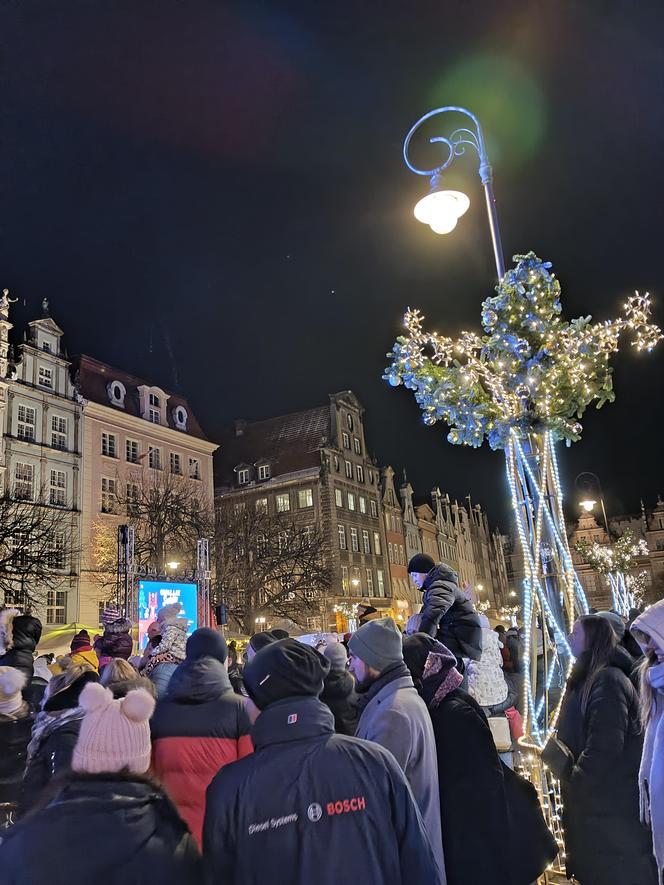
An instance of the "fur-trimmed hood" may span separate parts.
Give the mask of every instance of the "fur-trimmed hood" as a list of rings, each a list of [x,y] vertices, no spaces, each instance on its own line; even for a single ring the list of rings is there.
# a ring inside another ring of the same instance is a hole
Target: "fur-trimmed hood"
[[[14,618],[20,615],[20,610],[13,608],[7,608],[0,611],[0,655],[6,654],[13,646],[13,624]]]

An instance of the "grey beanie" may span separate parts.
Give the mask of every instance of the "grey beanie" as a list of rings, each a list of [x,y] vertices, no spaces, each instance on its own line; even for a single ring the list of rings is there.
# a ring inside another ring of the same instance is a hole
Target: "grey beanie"
[[[389,666],[403,660],[403,646],[401,633],[392,618],[387,617],[367,622],[354,633],[349,642],[349,649],[352,654],[360,659],[367,665],[381,672]]]
[[[324,656],[330,661],[331,668],[333,671],[342,672],[346,670],[348,658],[346,648],[340,642],[332,642],[326,646],[323,652]]]
[[[626,623],[622,617],[617,613],[610,611],[598,611],[597,616],[601,617],[609,622],[619,642],[622,640],[625,634],[627,627]]]

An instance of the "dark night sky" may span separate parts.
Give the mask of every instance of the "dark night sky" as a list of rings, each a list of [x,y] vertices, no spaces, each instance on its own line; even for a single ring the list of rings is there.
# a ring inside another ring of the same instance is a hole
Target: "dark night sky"
[[[352,387],[367,408],[367,439],[382,463],[405,466],[420,495],[436,483],[456,497],[469,493],[505,525],[505,490],[502,455],[451,447],[442,426],[425,428],[411,394],[386,387],[380,376],[405,305],[420,306],[431,325],[452,334],[479,325],[480,301],[492,293],[494,272],[480,186],[473,160],[456,161],[472,205],[452,235],[439,238],[414,220],[411,208],[426,188],[401,162],[402,137],[421,114],[442,103],[466,104],[481,117],[491,152],[506,256],[531,249],[552,261],[563,285],[565,314],[609,318],[634,288],[654,293],[656,321],[664,325],[661,212],[664,201],[664,14],[655,2],[434,2],[280,3],[153,0],[4,0],[0,4],[3,86],[0,137],[0,283],[21,299],[14,314],[17,324],[35,317],[45,295],[73,353],[83,351],[186,393],[212,439],[234,417],[257,419],[322,403],[329,392]],[[564,477],[592,469],[601,475],[610,512],[633,508],[663,492],[660,407],[664,346],[648,357],[629,352],[616,361],[617,403],[586,415],[584,441],[562,452]]]

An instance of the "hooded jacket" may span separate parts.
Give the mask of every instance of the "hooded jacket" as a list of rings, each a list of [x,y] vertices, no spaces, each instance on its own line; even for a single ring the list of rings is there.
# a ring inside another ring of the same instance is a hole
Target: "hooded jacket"
[[[319,699],[330,709],[333,714],[335,722],[335,731],[340,734],[355,735],[359,715],[358,702],[358,697],[355,690],[355,682],[351,674],[347,671],[330,670],[325,678],[323,690]]]
[[[65,782],[55,785],[55,792],[42,806],[7,832],[0,846],[0,864],[3,885],[70,885],[76,877],[72,871],[72,845],[80,846],[77,863],[84,862],[79,852],[84,850],[85,880],[110,885],[142,885],[153,882],[162,885],[202,885],[200,859],[193,840],[172,804],[158,786],[136,776],[71,774]]]
[[[94,649],[97,654],[100,661],[103,659],[121,658],[128,660],[132,653],[133,647],[133,641],[131,635],[127,632],[117,632],[106,629],[101,637],[97,638],[94,643]]]
[[[29,614],[16,614],[14,609],[6,609],[0,613],[0,666],[12,666],[25,674],[29,681],[33,675],[33,654],[41,637],[42,625],[38,619]]]
[[[612,885],[653,885],[657,882],[649,829],[639,821],[638,775],[643,743],[639,715],[639,701],[629,677],[632,665],[631,657],[618,646],[609,664],[594,677],[586,705],[581,703],[588,657],[584,653],[578,659],[568,682],[568,689],[559,720],[558,736],[573,752],[575,763],[570,778],[563,782],[563,819],[567,849],[567,871],[582,882]]]
[[[165,786],[197,841],[201,844],[205,804],[205,792],[210,782],[220,769],[252,752],[249,720],[242,700],[233,692],[224,666],[214,658],[204,657],[194,660],[187,660],[178,667],[171,678],[165,698],[159,700],[151,722],[153,744],[152,769]]]
[[[457,657],[466,657],[476,661],[480,660],[482,652],[482,630],[479,617],[471,602],[459,588],[457,574],[447,565],[440,563],[429,572],[422,587],[423,601],[419,631],[431,635],[444,645]]]
[[[203,842],[207,881],[229,885],[263,885],[271,881],[298,885],[340,878],[365,885],[406,885],[414,882],[439,885],[441,878],[418,811],[406,781],[393,757],[379,746],[334,733],[333,714],[315,697],[294,697],[275,702],[262,712],[251,730],[255,753],[221,770],[208,789]],[[338,862],[340,867],[330,875],[330,865]]]

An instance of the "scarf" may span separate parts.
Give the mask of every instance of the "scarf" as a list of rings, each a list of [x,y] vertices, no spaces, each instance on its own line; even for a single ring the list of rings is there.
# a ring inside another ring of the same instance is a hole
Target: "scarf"
[[[85,711],[79,707],[52,712],[40,711],[37,715],[34,722],[31,735],[31,739],[27,749],[27,766],[31,761],[38,751],[45,740],[55,731],[65,723],[83,718]]]
[[[412,677],[403,659],[390,665],[382,672],[378,678],[368,685],[357,685],[356,690],[359,696],[358,708],[361,712],[379,692],[387,685],[393,681],[404,676]]]
[[[653,850],[656,858],[658,871],[664,869],[664,662],[651,666],[648,671],[648,678],[652,687],[656,690],[656,695],[650,721],[647,726],[639,775],[640,815],[642,822],[651,825],[653,840]]]
[[[423,693],[429,697],[428,703],[429,709],[436,709],[447,695],[461,685],[463,681],[463,677],[456,668],[456,660],[446,648],[444,653],[436,652],[429,652],[422,677]]]

